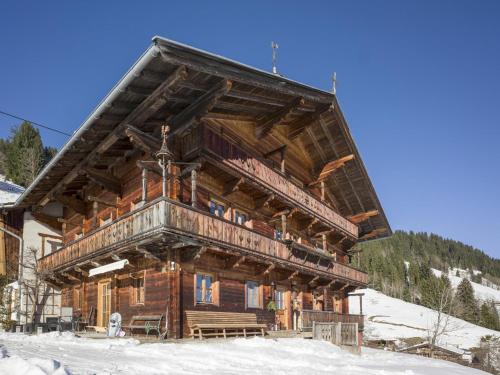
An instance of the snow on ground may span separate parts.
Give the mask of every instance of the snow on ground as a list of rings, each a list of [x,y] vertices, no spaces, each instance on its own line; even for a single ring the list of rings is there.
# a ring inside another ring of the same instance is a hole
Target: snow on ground
[[[389,340],[401,338],[419,337],[428,338],[428,330],[436,319],[437,311],[387,296],[372,289],[364,289],[356,292],[363,293],[363,312],[365,316],[365,338],[372,339],[384,339]],[[457,346],[464,349],[479,346],[480,338],[485,335],[499,335],[499,332],[481,327],[453,317],[450,320],[450,325],[454,330],[441,338],[441,344]],[[359,297],[351,296],[349,301],[350,313],[359,315]]]
[[[174,343],[140,344],[134,339],[100,339],[78,338],[68,333],[59,336],[53,333],[36,336],[27,336],[23,334],[0,333],[0,374],[18,375],[69,374],[261,374],[327,374],[366,375],[478,375],[486,373],[449,362],[412,355],[363,348],[363,352],[360,356],[346,352],[327,342],[299,339],[268,339],[260,338],[227,340],[185,341]]]
[[[493,300],[499,302],[500,302],[500,291],[471,281],[471,284],[474,290],[475,297],[483,301],[489,300]],[[456,269],[451,269],[447,275],[450,280],[452,287],[456,288],[464,278],[456,276]],[[435,269],[431,269],[434,274],[440,278],[443,273],[442,271]]]

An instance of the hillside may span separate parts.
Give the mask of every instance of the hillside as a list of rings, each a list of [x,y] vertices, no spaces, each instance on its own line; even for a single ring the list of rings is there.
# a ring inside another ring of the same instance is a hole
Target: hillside
[[[381,339],[390,340],[420,337],[427,340],[428,332],[436,318],[437,312],[431,309],[387,296],[372,289],[366,289],[357,291],[365,294],[363,298],[363,312],[365,316],[365,338],[369,340],[376,340]],[[456,318],[451,318],[450,325],[453,331],[443,335],[440,339],[440,343],[463,349],[478,347],[482,336],[499,334],[499,332],[478,326]],[[350,300],[349,306],[351,314],[359,314],[359,304],[358,297],[352,296]]]
[[[355,247],[363,251],[360,261],[361,268],[370,274],[370,286],[376,289],[380,289],[383,280],[393,279],[403,284],[406,279],[404,261],[416,264],[425,264],[432,268],[447,272],[451,268],[469,270],[471,274],[471,280],[480,283],[482,277],[500,286],[500,260],[492,258],[480,250],[455,240],[447,239],[435,234],[396,231],[391,237],[376,241],[371,241],[359,244]],[[480,271],[481,275],[477,272],[472,272],[473,270]]]

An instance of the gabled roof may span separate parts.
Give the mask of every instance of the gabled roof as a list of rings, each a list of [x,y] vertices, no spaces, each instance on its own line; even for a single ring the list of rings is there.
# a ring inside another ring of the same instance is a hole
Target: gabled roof
[[[384,237],[391,234],[391,229],[352,137],[335,95],[331,93],[182,44],[159,37],[153,37],[153,43],[97,107],[17,201],[17,205],[24,206],[44,204],[53,198],[53,190],[64,189],[66,193],[76,192],[85,182],[85,177],[79,174],[76,167],[85,165],[91,160],[100,160],[113,153],[121,152],[127,147],[116,130],[133,117],[135,109],[142,105],[156,93],[158,88],[182,68],[187,77],[174,91],[168,91],[158,96],[160,104],[151,115],[134,125],[142,131],[149,132],[155,129],[168,118],[177,114],[208,92],[223,79],[232,81],[232,90],[226,95],[222,96],[210,110],[207,116],[222,119],[236,119],[252,123],[301,98],[305,101],[300,107],[298,116],[313,112],[325,106],[333,103],[334,110],[324,114],[308,128],[301,137],[301,143],[319,169],[332,160],[352,154],[354,159],[325,181],[336,201],[335,205],[340,214],[347,217],[370,211],[378,211],[377,215],[360,222],[361,234],[371,234],[370,239]]]

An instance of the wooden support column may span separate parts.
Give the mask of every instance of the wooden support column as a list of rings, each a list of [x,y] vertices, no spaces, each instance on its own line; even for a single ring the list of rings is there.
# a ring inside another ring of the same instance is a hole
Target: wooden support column
[[[324,251],[327,251],[327,239],[326,234],[323,234],[322,237],[322,247]]]
[[[320,185],[321,193],[321,201],[324,202],[325,200],[325,185],[324,181],[321,181]]]
[[[171,178],[172,176],[172,163],[170,160],[167,162],[166,175],[166,197],[170,198],[171,193],[172,189],[171,186],[172,182]]]
[[[93,228],[97,228],[98,226],[98,217],[97,219],[98,211],[98,203],[97,201],[93,201],[92,206],[93,224]]]
[[[280,169],[283,174],[285,174],[285,157],[286,147],[282,147],[280,151]]]
[[[286,214],[282,214],[281,217],[282,235],[282,239],[286,239],[287,223],[287,216]]]
[[[183,323],[181,299],[182,287],[182,272],[179,267],[178,263],[179,257],[179,253],[173,249],[169,249],[167,259],[168,257],[167,266],[167,321],[167,338],[182,338],[183,334]]]
[[[148,169],[144,168],[142,170],[142,200],[143,204],[145,204],[147,200],[147,193],[148,185],[147,174],[147,170]]]
[[[196,207],[197,201],[197,173],[195,169],[194,168],[191,172],[191,203],[192,207]]]

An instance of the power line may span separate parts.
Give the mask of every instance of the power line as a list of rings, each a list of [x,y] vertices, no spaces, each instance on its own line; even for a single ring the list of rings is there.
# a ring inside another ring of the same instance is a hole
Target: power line
[[[0,114],[23,121],[28,122],[36,126],[67,136],[71,136],[71,134],[64,132],[60,130],[49,127],[38,123],[18,116],[10,113],[5,112],[1,110],[0,109]]]

